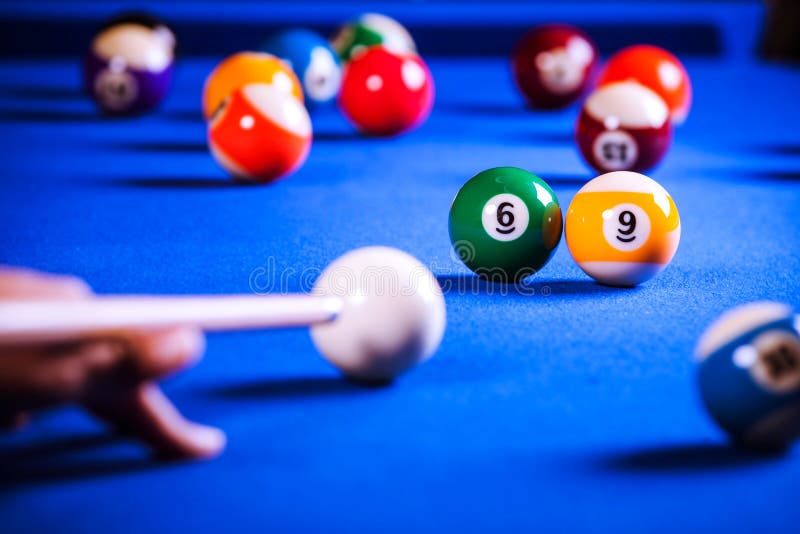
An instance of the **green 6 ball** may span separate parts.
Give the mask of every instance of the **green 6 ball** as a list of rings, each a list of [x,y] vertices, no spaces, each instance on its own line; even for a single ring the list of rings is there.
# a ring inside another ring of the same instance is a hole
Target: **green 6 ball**
[[[513,167],[499,167],[486,170],[471,178],[458,192],[451,206],[449,217],[449,230],[451,242],[460,259],[473,271],[482,277],[495,282],[513,283],[521,280],[537,272],[547,263],[560,240],[562,232],[562,214],[556,195],[546,182],[532,173]]]

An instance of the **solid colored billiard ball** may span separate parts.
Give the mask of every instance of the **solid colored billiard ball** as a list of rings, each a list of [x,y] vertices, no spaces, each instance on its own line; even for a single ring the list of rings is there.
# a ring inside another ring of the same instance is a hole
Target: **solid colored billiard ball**
[[[602,284],[614,286],[635,286],[653,277],[665,268],[673,258],[680,240],[681,228],[677,207],[668,192],[655,181],[641,174],[625,171],[616,171],[596,177],[581,188],[572,200],[567,211],[565,226],[566,241],[571,255],[584,272]]]
[[[403,53],[416,53],[416,46],[410,34],[399,22],[385,15],[374,13],[366,13],[347,23],[341,28],[331,40],[331,44],[344,62],[348,61],[368,48],[379,45],[396,52]]]
[[[486,170],[473,177],[460,189],[452,203],[449,215],[449,233],[452,246],[459,257],[473,272],[490,281],[506,283],[517,282],[536,273],[547,263],[558,244],[562,233],[562,214],[556,195],[546,182],[530,172],[515,167],[499,167]]]
[[[274,55],[289,64],[302,83],[307,105],[326,103],[335,98],[338,93],[341,83],[341,67],[338,56],[325,39],[312,31],[301,29],[290,29],[272,36],[261,46],[261,50]]]
[[[636,82],[630,81],[611,84],[595,90],[585,102],[576,126],[576,142],[586,162],[595,169],[602,172],[623,170],[645,172],[660,162],[672,141],[672,129],[666,105],[656,93]]]
[[[230,56],[217,65],[206,79],[203,91],[203,109],[204,117],[208,120],[227,97],[235,90],[249,84],[272,84],[280,92],[292,95],[301,102],[303,101],[303,91],[301,83],[289,65],[273,55],[261,52],[241,52]]]
[[[361,380],[382,381],[390,379],[431,357],[438,348],[444,333],[446,321],[446,308],[441,288],[432,273],[420,262],[404,252],[392,248],[372,246],[349,252],[329,265],[315,283],[312,295],[340,297],[344,300],[343,308],[334,321],[311,326],[311,337],[319,352],[329,361],[349,377]]]
[[[771,450],[782,450],[800,436],[800,325],[800,317],[794,315],[789,306],[773,302],[756,302],[729,310],[709,327],[699,341],[695,353],[699,363],[698,375],[701,398],[709,414],[736,442],[751,448]]]
[[[679,124],[684,122],[687,116],[691,105],[692,91],[691,84],[687,71],[676,57],[664,49],[650,45],[638,45],[623,49],[611,57],[605,67],[599,81],[600,86],[619,81],[634,80],[649,88],[659,95],[669,107],[672,124]]]
[[[517,86],[531,107],[549,109],[564,107],[576,101],[586,90],[597,62],[597,50],[590,37],[577,28],[563,24],[548,24],[533,29],[523,36],[517,44],[512,54],[512,68]]]
[[[398,53],[379,47],[372,47],[345,65],[342,86],[338,100],[339,106],[346,118],[362,133],[378,136],[390,136],[406,132],[422,124],[430,113],[434,98],[434,85],[431,73],[422,59],[418,55]]]
[[[208,125],[208,141],[211,152],[217,162],[235,178],[248,182],[269,183],[296,170],[305,161],[311,145],[312,131],[310,118],[307,111],[301,102],[288,93],[271,84],[258,83],[246,85],[234,91],[217,110]]]
[[[165,44],[163,37],[149,28],[138,24],[127,24],[123,23],[109,27],[98,34],[93,41],[84,62],[84,83],[87,91],[98,106],[105,113],[111,115],[132,115],[147,112],[159,105],[166,95],[172,80],[174,59],[173,50]]]

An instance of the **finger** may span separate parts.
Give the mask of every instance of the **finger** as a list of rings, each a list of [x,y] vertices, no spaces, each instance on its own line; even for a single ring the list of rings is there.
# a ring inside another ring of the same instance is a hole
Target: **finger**
[[[0,354],[0,403],[7,411],[40,409],[59,404],[79,401],[89,394],[103,378],[107,377],[110,371],[120,367],[119,362],[128,355],[127,345],[119,341],[107,341],[60,346],[51,346],[17,351],[12,354]]]
[[[128,335],[127,342],[130,349],[129,356],[130,364],[134,369],[139,380],[153,380],[165,377],[194,364],[200,359],[205,347],[205,341],[203,333],[199,329],[188,327],[181,327],[167,330],[144,332],[136,332]]]
[[[114,398],[104,398],[87,406],[94,414],[108,422],[119,431],[136,437],[147,444],[160,455],[168,457],[185,458],[211,458],[222,452],[226,443],[226,438],[223,432],[216,428],[191,422],[184,418],[155,384],[142,384],[126,392],[121,392]]]
[[[90,287],[81,279],[69,276],[47,274],[27,269],[0,266],[0,299],[45,299],[49,298],[68,299],[80,299],[85,298],[92,294]]]

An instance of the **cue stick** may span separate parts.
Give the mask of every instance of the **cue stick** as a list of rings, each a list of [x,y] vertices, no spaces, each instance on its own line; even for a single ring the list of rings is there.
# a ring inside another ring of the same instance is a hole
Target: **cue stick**
[[[52,342],[68,342],[91,338],[114,337],[129,329],[140,329],[194,326],[207,331],[278,328],[306,326],[334,321],[343,308],[343,300],[337,297],[326,297],[300,294],[290,295],[150,296],[99,296],[86,300],[67,301],[61,300],[0,301],[0,346]]]

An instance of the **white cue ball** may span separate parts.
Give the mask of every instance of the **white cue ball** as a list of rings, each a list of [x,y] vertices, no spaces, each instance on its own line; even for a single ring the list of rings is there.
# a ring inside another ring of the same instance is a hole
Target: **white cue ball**
[[[341,297],[344,302],[342,310],[334,321],[312,326],[311,337],[318,351],[347,376],[360,380],[377,381],[389,380],[432,356],[441,343],[446,323],[446,312],[444,299],[440,286],[431,272],[415,258],[397,249],[376,246],[356,249],[339,258],[327,267],[315,284],[312,294]]]

